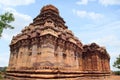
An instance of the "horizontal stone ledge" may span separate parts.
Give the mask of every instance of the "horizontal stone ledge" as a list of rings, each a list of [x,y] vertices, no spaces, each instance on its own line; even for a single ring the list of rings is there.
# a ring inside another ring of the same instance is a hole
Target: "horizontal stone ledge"
[[[45,73],[50,74],[57,74],[55,73],[64,74],[92,74],[90,73],[95,74],[110,74],[110,72],[108,71],[104,72],[96,71],[76,71],[72,70],[74,71],[68,70],[70,71],[66,70],[10,70],[6,72],[11,73],[24,73],[35,74],[33,73],[38,74],[47,74]]]
[[[63,75],[59,74],[61,75],[57,74],[53,75],[49,75],[45,74],[47,75],[44,75],[40,74],[42,75],[36,74],[31,74],[33,75],[25,74],[17,74],[13,73],[15,74],[7,74],[7,76],[15,77],[22,78],[32,78],[45,79],[49,79],[62,78],[69,78],[80,77],[84,75]]]
[[[51,79],[64,78],[70,78],[83,77],[91,77],[89,76],[93,77],[91,76],[97,77],[110,76],[106,74],[106,75],[101,74],[97,75],[91,74],[87,75],[83,74],[65,74],[67,75],[63,74],[20,74],[16,73],[18,74],[14,73],[7,73],[8,78],[9,76],[14,77],[18,78],[16,77],[21,78],[30,78],[43,79]]]

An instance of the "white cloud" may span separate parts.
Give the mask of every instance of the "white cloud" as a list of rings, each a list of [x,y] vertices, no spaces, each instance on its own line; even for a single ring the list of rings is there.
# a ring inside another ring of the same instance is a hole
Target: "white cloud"
[[[73,9],[73,13],[77,15],[78,16],[83,18],[87,16],[87,12],[86,11],[74,10]]]
[[[87,5],[88,4],[88,0],[81,0],[77,2],[76,3],[76,4],[81,5]]]
[[[73,13],[82,18],[89,18],[93,20],[99,20],[103,18],[105,16],[99,13],[91,12],[90,12],[78,10],[73,10]]]
[[[92,37],[91,40],[92,41],[88,40],[91,42],[96,42],[102,45],[111,46],[112,47],[113,46],[117,48],[119,47],[120,49],[120,36],[119,38],[120,32],[119,34],[120,26],[120,21],[112,21],[114,22],[110,21],[112,22],[106,23],[106,24],[95,27],[92,28],[92,27],[87,27],[89,30],[91,28],[91,31],[87,33],[88,34],[84,36],[91,36]]]
[[[112,35],[106,35],[103,37],[99,38],[95,40],[92,40],[92,42],[96,42],[102,45],[110,46],[119,47],[120,47],[120,39],[119,41],[118,36]]]
[[[32,3],[35,3],[35,0],[23,0],[25,1],[21,0],[0,0],[0,4],[7,6],[17,6],[24,5],[28,5]]]
[[[95,20],[104,18],[103,17],[103,15],[99,13],[92,12],[88,12],[88,16],[92,19]]]
[[[76,4],[81,5],[87,5],[89,1],[90,2],[97,1],[95,0],[80,0],[76,2]]]
[[[112,5],[120,5],[120,0],[99,0],[98,1],[98,3],[99,3],[105,6]],[[92,2],[97,1],[97,0],[96,0],[80,0],[76,2],[76,4],[81,5],[86,5],[90,2]]]
[[[20,33],[21,30],[26,26],[30,24],[31,21],[32,23],[32,17],[28,15],[17,12],[15,9],[11,8],[4,8],[3,10],[4,12],[8,11],[14,14],[15,20],[13,23],[10,24],[16,28],[12,30],[9,29],[5,30],[4,31],[2,34],[3,35],[2,39],[10,41],[13,35],[17,35],[15,34]],[[12,32],[12,33],[11,34],[11,32]]]
[[[5,33],[2,34],[2,39],[3,39],[7,41],[9,40],[10,41],[12,37],[12,35]]]
[[[105,6],[112,5],[120,5],[120,0],[99,0],[99,3]]]

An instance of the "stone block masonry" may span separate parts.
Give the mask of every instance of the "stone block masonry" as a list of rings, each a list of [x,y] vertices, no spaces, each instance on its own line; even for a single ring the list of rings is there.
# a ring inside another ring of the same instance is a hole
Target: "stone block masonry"
[[[58,79],[65,80],[72,80],[89,77],[100,77],[109,76],[110,74],[110,64],[109,66],[110,57],[105,48],[101,47],[95,43],[92,43],[88,45],[83,45],[77,37],[75,37],[72,31],[68,29],[68,28],[65,24],[65,22],[61,16],[60,17],[59,12],[57,8],[52,5],[46,5],[41,9],[40,13],[37,17],[32,20],[34,21],[28,25],[30,26],[26,26],[20,33],[13,37],[13,38],[10,45],[10,57],[9,64],[6,75],[7,78],[17,80],[27,80],[50,79],[54,80]]]

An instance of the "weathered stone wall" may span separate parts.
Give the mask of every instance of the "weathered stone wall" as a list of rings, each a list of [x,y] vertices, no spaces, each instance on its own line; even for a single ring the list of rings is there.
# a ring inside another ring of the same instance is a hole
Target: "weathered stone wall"
[[[109,72],[110,71],[109,62],[110,58],[108,54],[104,48],[103,47],[99,47],[97,44],[93,43],[90,45],[86,45],[82,48],[84,48],[83,54],[83,58],[82,56],[83,60],[83,64],[84,68],[83,67],[84,71],[94,71]]]
[[[11,42],[10,47],[10,56],[9,65],[7,70],[7,74],[6,74],[8,78],[21,79],[27,80],[30,79],[54,79],[63,78],[61,79],[69,78],[69,79],[81,77],[100,76],[98,77],[105,76],[109,76],[110,74],[110,67],[109,62],[110,58],[108,53],[107,52],[104,48],[97,45],[98,44],[93,43],[89,45],[82,45],[82,44],[79,39],[75,37],[71,30],[68,30],[68,28],[65,24],[65,21],[60,17],[58,9],[51,5],[46,5],[48,6],[43,7],[40,14],[36,17],[30,25],[25,27],[21,32],[21,33],[14,36]]]

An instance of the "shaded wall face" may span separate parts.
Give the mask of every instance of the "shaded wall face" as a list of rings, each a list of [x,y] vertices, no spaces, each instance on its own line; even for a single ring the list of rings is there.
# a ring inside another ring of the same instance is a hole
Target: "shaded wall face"
[[[97,52],[85,52],[87,53],[83,53],[82,60],[83,58],[83,70],[86,71],[99,71],[103,72],[106,71],[110,71],[109,64],[109,58],[105,55],[101,53]]]
[[[35,39],[31,41],[29,46],[23,46],[19,47],[19,51],[16,53],[15,54],[15,55],[11,55],[14,53],[11,53],[10,63],[11,67],[14,67],[16,69],[22,69],[26,67],[31,68],[29,67],[40,68],[45,67],[54,68],[67,69],[67,70],[71,69],[80,70],[80,67],[83,67],[79,64],[81,64],[80,57],[77,55],[81,53],[79,49],[79,51],[73,49],[72,45],[70,43],[66,43],[66,45],[64,40],[57,39],[56,37],[49,35],[45,35],[47,36],[44,36],[40,39]],[[18,57],[16,57],[16,56],[17,53]],[[66,46],[67,44],[68,46],[68,47]],[[14,66],[12,65],[13,63],[14,65]],[[15,58],[13,58],[14,56]],[[15,61],[17,62],[14,62]]]
[[[79,65],[78,60],[77,56],[75,59],[75,51],[73,50],[68,49],[70,48],[66,48],[65,41],[57,39],[55,39],[52,35],[50,39],[50,36],[48,36],[48,39],[43,39],[43,43],[41,43],[41,47],[37,47],[41,50],[40,58],[38,58],[38,61],[37,59],[39,66],[46,66],[53,67],[57,67],[61,69],[79,69],[79,66],[78,63]]]
[[[10,59],[9,68],[14,68],[18,69],[22,67],[35,67],[33,68],[48,67],[54,68],[56,67],[62,69],[72,70],[95,71],[102,71],[100,72],[110,71],[109,58],[106,54],[102,53],[99,51],[89,51],[83,52],[78,49],[74,49],[71,43],[67,42],[65,44],[65,41],[61,39],[59,39],[51,35],[46,35],[39,39],[34,39],[31,44],[31,46],[22,46],[17,49],[13,50],[11,53]]]

